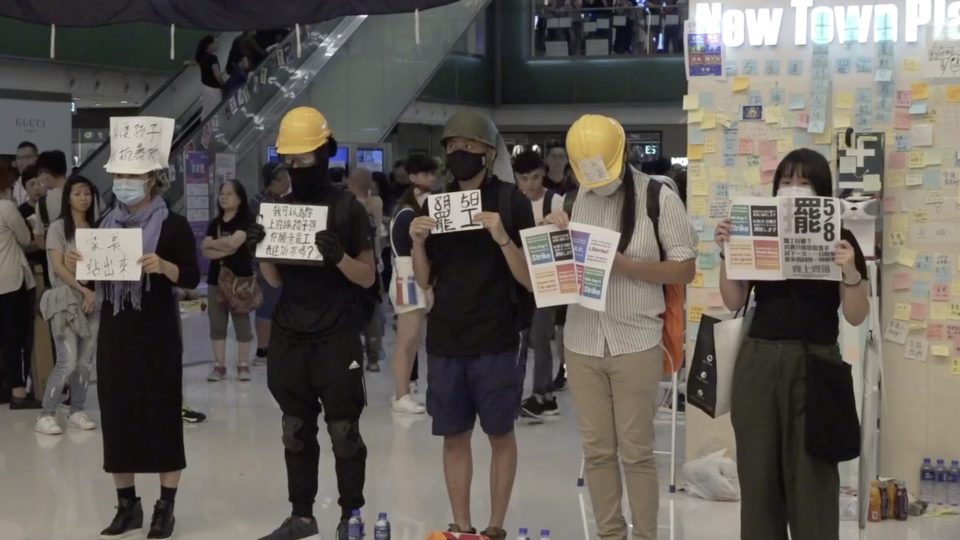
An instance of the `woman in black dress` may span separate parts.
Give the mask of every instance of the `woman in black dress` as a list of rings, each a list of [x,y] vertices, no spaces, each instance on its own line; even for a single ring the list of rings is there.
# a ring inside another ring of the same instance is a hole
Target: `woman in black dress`
[[[160,473],[161,497],[157,502],[147,538],[167,538],[172,535],[174,523],[173,504],[182,469],[186,467],[181,416],[182,378],[182,344],[178,327],[179,311],[173,288],[194,289],[198,284],[200,275],[194,236],[185,218],[169,210],[160,195],[168,183],[165,169],[138,175],[114,173],[113,191],[119,204],[101,221],[100,228],[140,228],[143,234],[142,279],[138,282],[98,282],[98,298],[101,302],[101,324],[99,333],[97,370],[99,403],[101,408],[105,471],[113,475],[118,494],[117,514],[110,526],[101,533],[101,539],[120,538],[142,527],[143,511],[135,490],[134,473]]]

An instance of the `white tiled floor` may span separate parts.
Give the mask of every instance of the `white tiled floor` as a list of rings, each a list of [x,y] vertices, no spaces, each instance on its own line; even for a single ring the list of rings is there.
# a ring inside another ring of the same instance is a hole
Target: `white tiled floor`
[[[265,387],[265,368],[256,368],[252,383],[225,382],[213,384],[205,382],[208,365],[185,370],[185,390],[188,403],[210,415],[207,423],[185,427],[188,468],[185,472],[177,504],[177,537],[185,540],[252,539],[268,532],[288,514],[278,409]],[[115,496],[109,477],[101,471],[101,433],[69,431],[57,439],[33,433],[34,413],[0,409],[0,540],[92,540],[112,516]],[[450,518],[440,464],[440,441],[431,436],[428,417],[395,417],[388,409],[390,386],[388,371],[367,375],[370,405],[362,417],[361,428],[369,450],[365,515],[369,520],[376,511],[389,511],[397,540],[420,540],[431,530],[445,527]],[[586,493],[576,486],[580,460],[580,443],[567,393],[559,395],[563,416],[541,425],[520,425],[520,467],[508,520],[508,530],[550,528],[555,539],[571,540],[585,537],[583,514],[592,535],[592,520]],[[664,492],[660,517],[660,539],[723,540],[739,538],[738,504],[707,502]],[[960,519],[915,519],[908,522],[877,524],[861,536],[854,523],[843,523],[842,539],[899,540],[955,540],[960,538]],[[338,514],[329,441],[321,429],[321,478],[317,509],[324,538],[330,538]],[[485,441],[477,434],[475,447],[474,524],[485,527],[489,504],[486,500],[489,452]],[[150,507],[160,491],[155,477],[138,477],[138,492]],[[190,339],[194,361],[208,356],[203,339]],[[664,449],[668,431],[664,425],[657,430]],[[661,478],[666,479],[666,459],[661,459]],[[93,402],[90,416],[100,417]]]

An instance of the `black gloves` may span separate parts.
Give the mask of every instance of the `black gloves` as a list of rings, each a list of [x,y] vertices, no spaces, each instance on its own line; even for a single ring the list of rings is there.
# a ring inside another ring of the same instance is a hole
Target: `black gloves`
[[[316,233],[315,243],[323,258],[324,264],[328,263],[335,266],[340,263],[344,256],[344,249],[341,242],[334,232],[327,230]]]
[[[246,242],[247,246],[250,251],[255,251],[257,245],[262,242],[266,235],[266,230],[260,223],[253,223],[246,229]]]

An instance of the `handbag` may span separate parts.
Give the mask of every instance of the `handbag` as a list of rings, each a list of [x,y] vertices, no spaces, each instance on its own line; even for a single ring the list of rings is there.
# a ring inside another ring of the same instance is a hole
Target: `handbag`
[[[263,302],[263,294],[255,275],[239,277],[221,261],[217,287],[217,301],[223,308],[232,313],[244,315],[256,310]],[[218,239],[221,235],[218,225]],[[245,245],[242,249],[248,249]]]
[[[750,289],[746,301],[743,316],[738,316],[740,309],[735,313],[733,319],[721,320],[705,315],[701,319],[687,386],[687,399],[690,404],[697,407],[714,419],[729,413],[731,408],[733,377],[740,349],[752,321],[754,310],[748,310]]]

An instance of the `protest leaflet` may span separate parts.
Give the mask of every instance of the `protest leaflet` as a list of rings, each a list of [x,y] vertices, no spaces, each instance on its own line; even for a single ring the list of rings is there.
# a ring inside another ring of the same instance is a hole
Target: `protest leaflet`
[[[604,311],[609,280],[617,245],[620,236],[619,232],[572,222],[567,230],[562,230],[552,224],[520,231],[524,252],[530,273],[537,307],[579,304],[593,310]]]
[[[432,232],[434,234],[439,234],[484,228],[479,222],[474,223],[474,216],[481,212],[481,190],[468,190],[464,191],[443,193],[428,196],[427,203],[430,217],[436,219],[436,226]]]
[[[767,197],[763,198],[734,198],[730,212],[731,225],[730,240],[725,248],[727,277],[732,280],[758,280],[811,279],[841,281],[841,268],[834,263],[835,244],[840,240],[841,220],[839,199],[822,197]]]
[[[262,203],[260,207],[259,223],[264,226],[266,233],[263,241],[257,246],[256,255],[258,259],[305,263],[322,261],[322,257],[315,243],[316,233],[326,230],[328,207],[307,205]]]
[[[138,229],[102,229],[78,228],[75,233],[76,248],[83,258],[77,263],[76,276],[77,281],[139,281],[141,277],[141,266],[138,261],[143,256],[142,239],[142,231]]]

